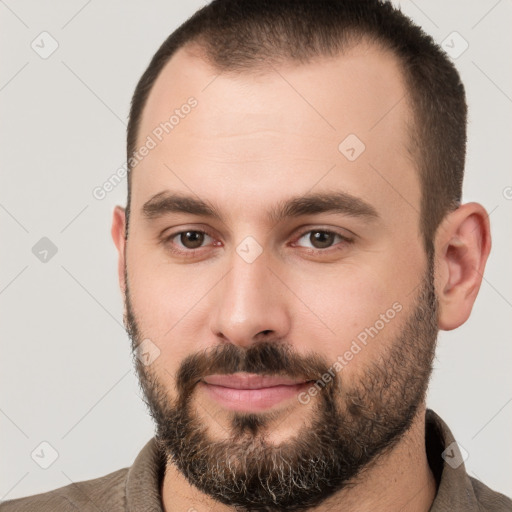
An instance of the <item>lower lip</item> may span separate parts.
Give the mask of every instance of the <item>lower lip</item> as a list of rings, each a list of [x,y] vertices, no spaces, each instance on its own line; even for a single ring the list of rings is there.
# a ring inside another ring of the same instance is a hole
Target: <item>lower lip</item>
[[[238,389],[215,385],[200,382],[200,385],[206,390],[210,397],[226,408],[237,411],[259,411],[267,409],[281,402],[297,396],[302,391],[306,389],[311,384],[307,382],[295,385],[281,385],[257,389]]]

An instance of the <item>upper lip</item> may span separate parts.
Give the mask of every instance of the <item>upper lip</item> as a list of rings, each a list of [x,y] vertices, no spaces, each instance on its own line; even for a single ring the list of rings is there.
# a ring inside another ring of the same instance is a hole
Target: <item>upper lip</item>
[[[226,375],[224,374],[216,374],[207,376],[202,380],[208,384],[216,385],[226,387],[237,389],[258,389],[282,385],[296,385],[308,382],[306,379],[298,379],[282,376],[269,376],[254,374],[239,372],[240,373]]]

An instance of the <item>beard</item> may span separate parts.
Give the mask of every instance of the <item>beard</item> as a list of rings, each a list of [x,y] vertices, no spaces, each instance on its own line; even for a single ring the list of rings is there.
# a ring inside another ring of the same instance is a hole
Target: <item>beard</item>
[[[345,380],[343,370],[337,373],[307,405],[296,404],[292,410],[300,406],[312,420],[304,422],[295,435],[278,444],[268,443],[265,434],[270,428],[275,430],[286,418],[282,411],[254,413],[230,411],[228,436],[221,440],[212,439],[207,424],[200,419],[194,406],[193,393],[199,380],[211,374],[228,374],[246,372],[264,375],[279,375],[319,382],[332,366],[319,354],[298,355],[293,350],[293,346],[277,341],[263,341],[244,348],[230,343],[219,345],[187,357],[181,363],[175,377],[177,396],[172,401],[162,381],[138,359],[134,358],[145,400],[156,425],[156,440],[167,457],[192,485],[217,501],[240,510],[252,511],[305,510],[315,507],[340,490],[355,484],[356,477],[392,449],[410,428],[420,406],[424,402],[432,369],[437,335],[437,301],[434,288],[432,262],[429,257],[429,267],[413,306],[400,331],[386,348],[377,349],[379,356],[359,371],[349,380]],[[134,351],[144,338],[135,319],[126,278],[125,321]]]

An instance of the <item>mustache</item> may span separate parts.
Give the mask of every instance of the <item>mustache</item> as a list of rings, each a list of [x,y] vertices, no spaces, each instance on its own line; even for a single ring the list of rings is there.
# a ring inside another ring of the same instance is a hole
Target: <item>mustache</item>
[[[304,356],[295,353],[289,344],[265,340],[245,348],[229,343],[209,347],[202,352],[187,356],[182,362],[176,376],[176,384],[180,397],[186,400],[200,380],[212,374],[230,374],[238,372],[245,372],[269,376],[283,376],[307,380],[316,380],[326,373],[329,367],[319,355],[311,352]]]

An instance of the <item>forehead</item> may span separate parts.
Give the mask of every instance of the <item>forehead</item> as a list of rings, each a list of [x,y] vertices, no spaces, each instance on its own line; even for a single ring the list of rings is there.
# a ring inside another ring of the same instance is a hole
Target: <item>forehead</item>
[[[190,48],[181,48],[165,66],[153,87],[143,112],[139,131],[137,149],[150,141],[151,148],[136,166],[132,178],[132,203],[140,205],[150,197],[166,189],[186,191],[211,199],[214,194],[221,202],[228,197],[239,197],[251,183],[251,197],[239,199],[247,204],[259,190],[269,201],[278,199],[288,192],[302,193],[310,189],[321,179],[323,188],[334,186],[359,195],[369,195],[378,203],[388,200],[403,188],[409,203],[419,203],[419,182],[409,150],[410,111],[403,76],[396,58],[388,52],[374,46],[358,45],[340,56],[316,59],[306,64],[287,63],[271,64],[263,71],[219,72]],[[322,178],[334,165],[336,172]]]

